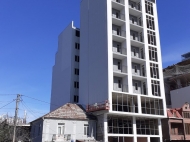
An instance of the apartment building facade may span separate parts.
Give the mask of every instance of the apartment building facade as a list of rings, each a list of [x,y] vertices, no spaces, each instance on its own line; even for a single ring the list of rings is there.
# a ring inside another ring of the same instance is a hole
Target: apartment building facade
[[[79,82],[78,86],[79,90],[78,99],[79,103],[86,107],[88,112],[91,112],[98,117],[97,126],[97,140],[107,142],[162,142],[162,136],[161,119],[166,117],[166,110],[161,57],[158,23],[156,0],[81,0],[81,7],[80,42]],[[62,93],[62,98],[73,95],[69,93]],[[70,86],[75,85],[74,81],[69,82]],[[70,101],[74,101],[74,96],[70,97]],[[51,98],[55,98],[53,94]]]

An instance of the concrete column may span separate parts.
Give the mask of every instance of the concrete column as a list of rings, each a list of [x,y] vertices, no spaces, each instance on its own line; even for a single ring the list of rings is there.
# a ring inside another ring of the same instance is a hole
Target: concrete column
[[[164,142],[163,141],[162,138],[163,140],[162,136],[162,132],[161,119],[158,119],[158,127],[160,139],[160,142]]]
[[[138,95],[137,99],[138,105],[138,113],[141,114],[142,113],[141,100],[141,96]]]
[[[107,120],[107,114],[104,114],[104,142],[108,142],[108,137],[107,132],[108,134],[107,129],[108,125]]]
[[[133,142],[137,142],[137,138],[136,134],[137,136],[136,125],[136,117],[133,117],[133,131],[134,137],[133,138]]]
[[[150,137],[147,137],[147,142],[150,142]]]

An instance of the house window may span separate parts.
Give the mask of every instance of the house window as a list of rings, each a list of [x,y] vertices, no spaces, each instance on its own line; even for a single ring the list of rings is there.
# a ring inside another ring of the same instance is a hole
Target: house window
[[[63,135],[65,132],[65,123],[58,123],[58,135]]]
[[[159,73],[158,64],[150,63],[150,68],[151,78],[154,78],[159,79]]]
[[[75,75],[79,75],[79,69],[75,68],[75,69],[74,72],[75,70]]]
[[[80,37],[80,31],[77,31],[77,29],[75,35],[78,37]]]
[[[75,61],[78,62],[79,62],[79,56],[75,55]]]
[[[190,118],[190,112],[183,112],[183,117],[186,118]]]
[[[160,93],[160,85],[159,81],[152,80],[151,82],[152,90],[152,95],[155,96],[161,96]]]
[[[79,82],[75,81],[74,84],[74,88],[79,88]]]
[[[149,60],[153,61],[158,62],[157,51],[157,49],[153,47],[150,47],[149,45]]]
[[[156,47],[156,39],[155,32],[150,31],[148,30],[147,34],[148,32],[148,44],[155,45]]]
[[[80,44],[79,43],[75,43],[75,49],[79,49],[78,50],[80,49]]]
[[[74,102],[77,103],[78,103],[79,100],[79,96],[75,95],[74,96]]]
[[[154,18],[150,16],[146,16],[147,26],[147,28],[154,30],[155,30],[154,19]]]
[[[89,125],[88,124],[84,124],[84,135],[89,136]]]
[[[153,8],[153,4],[151,2],[147,1],[145,1],[145,5],[146,11],[147,14],[154,15]]]

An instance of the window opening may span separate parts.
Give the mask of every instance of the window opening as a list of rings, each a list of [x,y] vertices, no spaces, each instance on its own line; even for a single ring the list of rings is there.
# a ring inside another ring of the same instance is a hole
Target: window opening
[[[121,64],[122,63],[118,62],[118,70],[121,70]]]
[[[149,58],[152,62],[153,61],[157,62],[158,61],[157,56],[157,49],[153,47],[150,47],[149,45]]]
[[[118,80],[118,88],[121,88],[121,80]]]
[[[152,80],[151,82],[152,90],[152,95],[155,96],[161,96],[160,91],[160,85],[159,81]]]
[[[135,82],[135,90],[138,90],[138,84],[139,83]]]
[[[84,135],[89,136],[89,125],[88,124],[84,124]]]
[[[155,45],[156,47],[156,39],[155,32],[150,31],[148,30],[147,34],[148,32],[148,44]]]
[[[135,64],[134,69],[135,67],[135,73],[137,73],[137,66]]]
[[[79,100],[79,96],[75,95],[74,96],[74,102],[77,103],[78,103]]]
[[[78,37],[80,37],[80,31],[77,31],[77,29],[75,35]]]
[[[135,57],[136,55],[136,49],[134,47],[133,51]]]
[[[79,88],[79,82],[75,81],[74,84],[74,88]]]

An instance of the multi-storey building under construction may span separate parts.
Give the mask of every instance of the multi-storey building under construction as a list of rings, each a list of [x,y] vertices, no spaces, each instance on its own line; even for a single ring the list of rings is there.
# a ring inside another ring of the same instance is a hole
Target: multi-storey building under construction
[[[161,54],[156,0],[81,0],[81,19],[80,30],[74,27],[73,22],[59,35],[59,45],[55,63],[53,69],[52,88],[51,103],[56,104],[60,106],[68,102],[79,103],[86,107],[87,111],[92,113],[98,117],[96,139],[106,142],[162,142],[162,136],[161,119],[166,117],[166,112],[165,97],[163,79]],[[55,109],[55,105],[51,105],[51,110]]]

